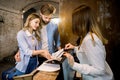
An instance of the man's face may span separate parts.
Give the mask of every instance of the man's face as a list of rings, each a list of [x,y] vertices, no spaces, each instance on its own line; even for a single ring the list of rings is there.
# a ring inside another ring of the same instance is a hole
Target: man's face
[[[40,15],[42,19],[43,24],[45,24],[45,25],[49,23],[52,17],[52,14],[48,15],[44,15],[40,13]]]

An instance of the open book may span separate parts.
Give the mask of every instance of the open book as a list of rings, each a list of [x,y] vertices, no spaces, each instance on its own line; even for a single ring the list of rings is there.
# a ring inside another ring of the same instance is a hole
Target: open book
[[[40,65],[37,69],[37,70],[51,72],[60,70],[60,65],[65,59],[66,58],[62,56],[64,52],[64,49],[62,49],[54,53],[52,53],[52,55],[53,59],[49,60],[47,60],[44,62],[42,62],[44,63]]]
[[[62,50],[58,50],[57,52],[53,53],[52,54],[53,59],[45,61],[47,63],[58,64],[62,63],[65,59],[65,58],[66,57],[62,56],[64,52],[64,49],[60,49]]]

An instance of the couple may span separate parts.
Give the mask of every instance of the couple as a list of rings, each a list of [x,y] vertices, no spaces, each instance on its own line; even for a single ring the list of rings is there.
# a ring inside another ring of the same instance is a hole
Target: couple
[[[82,76],[83,80],[113,80],[113,74],[109,66],[106,61],[106,53],[105,49],[104,44],[107,44],[107,40],[103,37],[97,23],[96,17],[90,7],[86,5],[81,5],[73,11],[72,16],[73,20],[72,21],[73,25],[72,26],[73,33],[77,35],[77,36],[81,38],[80,40],[80,44],[79,46],[75,46],[69,43],[65,45],[65,49],[74,49],[75,52],[80,62],[81,63],[76,63],[74,60],[73,56],[69,53],[67,53],[67,52],[63,55],[66,56],[69,64],[71,68],[77,71],[82,74]],[[19,68],[16,67],[18,73],[23,74],[23,72],[25,73],[28,69],[28,71],[32,69],[37,66],[37,62],[36,55],[40,55],[48,59],[52,58],[49,52],[45,50],[39,50],[39,48],[37,44],[40,39],[42,41],[39,34],[39,29],[36,29],[41,27],[38,27],[41,20],[38,17],[30,19],[27,23],[29,23],[29,27],[28,30],[24,30],[27,28],[25,26],[18,34],[18,38],[17,36],[18,41],[21,59],[21,61],[24,60],[24,62],[17,62],[22,66],[26,66],[20,70],[22,70],[23,71],[19,71]],[[28,43],[27,47],[26,49],[26,45],[21,45],[26,43],[21,42],[21,37],[19,36],[22,36],[22,40],[23,39],[27,37]],[[57,35],[57,37],[55,40],[57,39],[58,40],[57,42],[58,44],[56,45],[59,50],[60,48],[59,35],[56,34],[58,34],[57,32],[54,36]],[[45,18],[46,19],[50,20],[52,18],[48,18],[44,15],[42,15],[43,13],[41,12],[40,14],[43,19],[44,23],[46,23],[50,21],[45,22]],[[45,38],[43,39],[51,37],[50,38],[54,37],[51,35],[52,36],[50,36],[46,35],[49,37],[43,37]],[[27,61],[26,63],[27,65],[22,64],[25,63],[25,59]],[[49,33],[52,34],[52,31]],[[48,33],[49,32],[43,34],[43,35]],[[21,34],[25,34],[24,36]],[[32,68],[31,66],[28,65],[32,65]],[[51,27],[54,28],[54,26]],[[51,50],[52,47],[50,47]],[[49,17],[51,16],[50,14]],[[44,47],[46,46],[45,44]],[[63,71],[64,73],[64,68]],[[56,31],[58,32],[58,30]],[[45,32],[44,30],[43,32]],[[20,37],[20,41],[19,39]],[[44,43],[46,43],[45,41]],[[47,44],[49,44],[48,42]],[[51,46],[53,45],[49,45]],[[31,63],[30,61],[31,59]],[[34,62],[35,60],[36,62]],[[70,80],[69,78],[68,80]],[[35,24],[32,24],[33,23]],[[34,25],[36,26],[33,26]],[[64,76],[65,78],[65,75]]]
[[[13,77],[16,76],[30,73],[31,72],[38,66],[38,56],[39,54],[40,58],[51,59],[51,53],[55,52],[55,50],[57,50],[61,49],[60,44],[60,36],[59,34],[57,25],[50,22],[52,17],[56,10],[55,7],[49,4],[45,4],[41,6],[40,12],[40,16],[35,13],[30,14],[27,18],[25,23],[23,29],[18,32],[17,35],[17,39],[18,43],[19,51],[15,56],[15,58],[17,62],[16,66],[10,70],[14,70],[14,72],[7,74],[7,72],[6,71],[2,73],[2,80],[13,80]]]

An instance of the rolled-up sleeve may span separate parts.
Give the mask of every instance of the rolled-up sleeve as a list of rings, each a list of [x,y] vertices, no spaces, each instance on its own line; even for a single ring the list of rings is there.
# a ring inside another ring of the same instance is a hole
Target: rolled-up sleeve
[[[32,56],[33,50],[30,50],[26,40],[25,37],[25,33],[23,31],[19,31],[21,32],[18,32],[17,36],[18,46],[19,44],[19,49],[23,51],[23,54],[28,56]]]

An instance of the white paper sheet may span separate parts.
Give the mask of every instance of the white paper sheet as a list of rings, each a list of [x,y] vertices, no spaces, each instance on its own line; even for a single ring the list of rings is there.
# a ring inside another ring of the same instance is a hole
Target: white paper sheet
[[[50,72],[56,71],[60,70],[60,65],[59,64],[55,64],[45,63],[45,62],[37,68],[37,70]]]
[[[52,57],[56,59],[61,57],[63,55],[64,51],[64,49],[59,50],[57,52],[53,53],[52,52]]]

